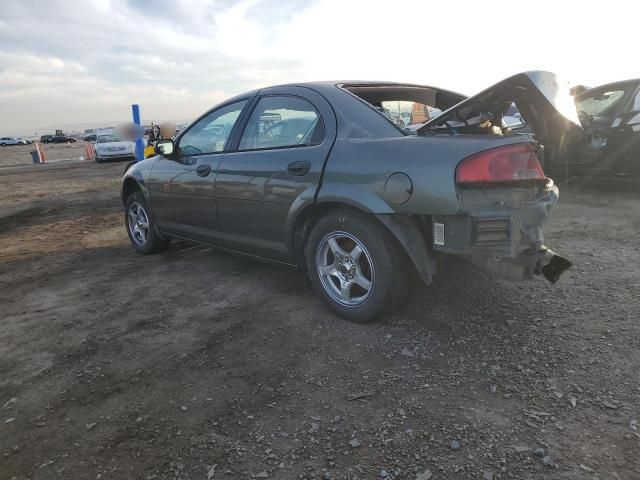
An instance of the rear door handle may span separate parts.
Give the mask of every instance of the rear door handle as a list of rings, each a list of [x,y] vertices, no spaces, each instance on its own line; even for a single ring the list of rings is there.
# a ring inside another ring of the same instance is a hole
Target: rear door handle
[[[288,164],[287,169],[288,173],[292,175],[300,176],[305,175],[310,171],[311,167],[310,162],[306,161],[296,161]]]
[[[204,177],[208,176],[211,171],[211,166],[207,164],[202,164],[197,167],[196,172],[198,176]]]

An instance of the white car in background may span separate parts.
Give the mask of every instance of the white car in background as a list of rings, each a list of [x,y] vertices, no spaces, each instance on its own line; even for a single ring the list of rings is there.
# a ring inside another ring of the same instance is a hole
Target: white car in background
[[[516,106],[512,103],[503,115],[502,120],[502,128],[509,128],[512,130],[520,129],[525,127],[526,123],[522,117]]]
[[[0,140],[0,145],[1,147],[14,145],[25,145],[28,143],[24,140],[13,137],[1,137]]]
[[[99,163],[106,160],[113,159],[130,159],[135,158],[135,142],[120,139],[116,132],[112,131],[111,132],[99,133],[98,132],[95,144],[95,160]]]

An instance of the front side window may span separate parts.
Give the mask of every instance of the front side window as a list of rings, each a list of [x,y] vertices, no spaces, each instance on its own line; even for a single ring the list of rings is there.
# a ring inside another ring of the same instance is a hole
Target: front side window
[[[224,151],[231,132],[243,109],[246,104],[246,99],[226,106],[216,110],[207,115],[190,128],[180,139],[178,148],[180,156],[187,156],[216,153]]]
[[[281,96],[263,97],[256,106],[247,124],[239,145],[239,150],[253,150],[311,145],[320,143],[322,139],[322,122],[314,107],[307,101],[299,97]]]

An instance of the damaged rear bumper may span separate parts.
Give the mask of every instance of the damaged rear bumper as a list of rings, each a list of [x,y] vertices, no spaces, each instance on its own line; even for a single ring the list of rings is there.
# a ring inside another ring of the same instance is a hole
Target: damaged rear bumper
[[[554,284],[563,272],[571,266],[571,262],[546,247],[544,243],[543,225],[558,199],[558,189],[550,179],[545,186],[535,185],[517,187],[481,188],[465,189],[460,192],[460,200],[463,213],[460,215],[432,216],[433,250],[468,256],[475,266],[512,280],[527,280],[536,275],[541,275]]]
[[[473,264],[482,269],[496,274],[504,278],[517,281],[530,279],[535,275],[542,275],[552,283],[556,283],[560,277],[562,273],[572,266],[571,262],[565,258],[558,255],[547,247],[546,249],[535,251],[526,251],[514,258],[504,257],[497,257],[475,254],[471,257]]]

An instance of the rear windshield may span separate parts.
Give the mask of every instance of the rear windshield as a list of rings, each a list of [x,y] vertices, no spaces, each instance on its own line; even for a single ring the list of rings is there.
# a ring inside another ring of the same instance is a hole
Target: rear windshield
[[[465,99],[466,97],[457,93],[430,87],[397,85],[389,84],[373,85],[359,84],[357,85],[343,85],[345,89],[368,103],[396,126],[402,128],[414,125],[420,125],[437,116],[443,111]]]

